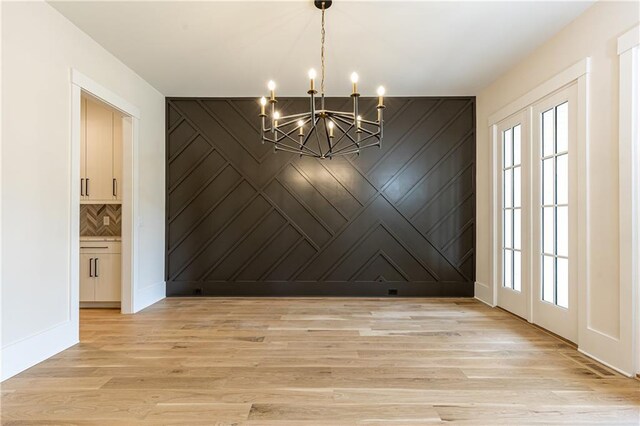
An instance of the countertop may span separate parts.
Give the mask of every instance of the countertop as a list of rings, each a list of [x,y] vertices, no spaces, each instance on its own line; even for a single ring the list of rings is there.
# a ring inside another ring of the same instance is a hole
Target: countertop
[[[81,236],[79,241],[108,241],[117,242],[121,241],[121,236]]]

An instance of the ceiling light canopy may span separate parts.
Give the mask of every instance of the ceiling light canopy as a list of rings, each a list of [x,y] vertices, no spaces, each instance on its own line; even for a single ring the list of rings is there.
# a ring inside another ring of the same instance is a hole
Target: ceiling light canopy
[[[276,83],[272,80],[268,82],[269,98],[260,97],[261,138],[263,143],[267,142],[274,145],[274,151],[284,151],[322,159],[355,154],[359,155],[362,149],[381,146],[383,134],[384,87],[380,86],[378,92],[377,116],[375,121],[365,119],[360,115],[358,102],[360,95],[357,89],[359,77],[356,72],[351,73],[353,109],[347,112],[329,110],[325,108],[325,66],[324,62],[325,52],[325,12],[332,4],[332,0],[317,0],[313,3],[322,12],[321,25],[321,77],[319,107],[317,96],[318,92],[315,86],[316,72],[313,68],[308,71],[310,106],[309,111],[283,116],[276,109],[277,100],[275,95]],[[270,126],[267,128],[267,102],[270,106]]]

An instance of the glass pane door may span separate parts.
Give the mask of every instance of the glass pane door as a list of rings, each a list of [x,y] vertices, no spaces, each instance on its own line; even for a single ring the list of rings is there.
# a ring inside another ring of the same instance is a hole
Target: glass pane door
[[[521,182],[521,123],[503,131],[503,220],[503,286],[520,292],[522,284],[521,279],[521,201],[522,197]]]
[[[501,266],[500,275],[501,279],[498,294],[498,305],[524,318],[529,318],[527,300],[529,296],[528,283],[523,265],[527,251],[525,247],[526,238],[523,238],[523,230],[525,222],[524,207],[527,203],[524,189],[527,181],[525,171],[529,169],[525,167],[527,149],[529,145],[525,130],[525,114],[521,113],[506,120],[498,125],[499,139],[500,144],[499,148],[500,180],[499,188],[500,196],[499,207],[500,215],[500,242]]]
[[[568,160],[568,102],[564,102],[542,113],[541,165],[542,169],[541,199],[542,235],[542,300],[568,309],[568,236],[568,183],[569,179]]]
[[[575,256],[577,251],[576,178],[576,124],[577,117],[575,105],[577,94],[577,86],[573,85],[550,96],[533,107],[532,116],[533,142],[532,146],[533,184],[533,207],[532,211],[533,253],[532,257],[534,293],[532,309],[532,321],[561,336],[573,341],[577,339],[577,294],[575,281],[577,274]]]

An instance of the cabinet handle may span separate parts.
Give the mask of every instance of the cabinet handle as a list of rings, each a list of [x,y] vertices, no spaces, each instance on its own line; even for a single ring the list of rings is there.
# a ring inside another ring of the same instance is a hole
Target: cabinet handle
[[[106,246],[82,246],[79,248],[84,249],[107,249],[110,247]]]
[[[81,186],[80,190],[81,188],[81,194],[79,195],[84,196],[84,180],[86,179],[82,178],[81,179],[81,185],[79,186]]]
[[[88,196],[89,196],[89,180],[91,179],[87,178],[85,180],[85,195]]]
[[[93,277],[92,269],[92,265],[94,258],[90,258],[89,261],[89,277]]]
[[[113,196],[117,196],[117,179],[115,178],[113,178],[112,188],[113,190]]]
[[[99,266],[99,258],[95,258],[95,277],[99,277],[98,264]]]

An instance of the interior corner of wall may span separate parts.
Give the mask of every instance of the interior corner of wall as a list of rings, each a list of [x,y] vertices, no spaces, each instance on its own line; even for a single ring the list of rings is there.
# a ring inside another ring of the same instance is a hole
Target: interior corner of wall
[[[144,309],[165,298],[166,294],[166,281],[161,281],[156,283],[155,283],[138,290],[136,292],[134,299],[134,306],[133,313],[136,313]]]
[[[492,307],[495,307],[495,303],[493,301],[493,292],[491,287],[487,284],[475,280],[474,287],[474,297],[478,300]]]

